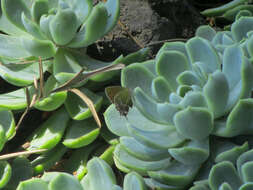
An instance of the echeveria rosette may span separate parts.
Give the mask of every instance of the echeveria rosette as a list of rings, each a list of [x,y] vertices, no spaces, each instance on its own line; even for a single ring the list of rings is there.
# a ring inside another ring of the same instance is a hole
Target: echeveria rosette
[[[248,146],[247,142],[240,146],[236,146],[229,142],[214,142],[213,151],[212,153],[213,155],[212,165],[204,172],[201,173],[202,180],[196,181],[194,186],[189,190],[247,190],[252,189],[253,180],[252,177],[253,149],[249,150],[249,146]],[[211,160],[209,158],[209,163]]]
[[[234,22],[231,26],[231,30],[227,31],[220,31],[216,32],[214,29],[209,26],[205,25],[199,27],[196,32],[196,36],[198,36],[204,38],[212,43],[212,44],[215,48],[220,54],[220,56],[222,56],[226,48],[236,44],[240,45],[243,49],[245,54],[249,59],[252,55],[252,32],[253,28],[252,26],[253,22],[253,18],[248,16],[243,16],[234,21]]]
[[[12,62],[24,61],[28,59],[36,60],[35,57],[49,58],[53,58],[53,68],[50,69],[58,81],[62,83],[69,79],[82,68],[85,67],[87,71],[99,68],[112,64],[116,64],[123,60],[121,56],[118,61],[107,63],[95,60],[86,55],[85,48],[111,31],[117,22],[119,15],[119,0],[109,0],[105,3],[102,2],[93,7],[93,0],[76,0],[72,1],[60,0],[53,1],[43,0],[29,1],[19,0],[15,0],[15,2],[8,0],[1,1],[2,14],[0,20],[0,29],[8,35],[0,34],[0,56],[4,62]],[[16,83],[8,77],[3,76],[10,74],[2,64],[0,73],[3,78],[15,85],[24,86],[33,82],[31,76],[28,81]],[[97,81],[107,80],[108,76],[101,75],[91,78]],[[36,68],[31,68],[34,73]],[[84,48],[81,52],[79,48]]]
[[[252,86],[253,67],[240,46],[233,45],[224,51],[224,56],[220,57],[211,43],[203,38],[197,37],[191,39],[186,43],[179,42],[167,43],[161,48],[155,59],[146,62],[133,64],[122,70],[122,86],[131,89],[135,107],[128,112],[127,119],[121,117],[112,104],[105,113],[105,117],[108,128],[115,134],[120,136],[120,143],[116,148],[114,156],[117,167],[125,172],[135,171],[145,176],[148,175],[147,183],[151,186],[167,189],[182,188],[190,184],[203,162],[209,157],[209,136],[213,134],[226,137],[230,137],[251,132],[253,106],[250,98]],[[242,128],[235,129],[241,122]],[[240,118],[237,113],[241,113]]]

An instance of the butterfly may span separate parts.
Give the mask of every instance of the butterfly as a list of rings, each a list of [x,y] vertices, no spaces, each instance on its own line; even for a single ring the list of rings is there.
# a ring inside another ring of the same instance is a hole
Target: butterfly
[[[115,104],[115,108],[119,111],[120,115],[124,116],[126,117],[129,111],[129,107],[130,109],[133,105],[132,99],[131,97],[131,93],[130,89],[124,87],[118,86],[112,86],[105,88],[105,92],[107,97],[111,102],[111,103]]]

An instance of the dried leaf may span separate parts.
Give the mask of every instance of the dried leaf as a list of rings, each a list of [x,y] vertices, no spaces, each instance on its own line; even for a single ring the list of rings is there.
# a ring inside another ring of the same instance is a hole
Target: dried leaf
[[[100,129],[102,125],[101,126],[101,122],[99,118],[94,105],[92,101],[83,93],[80,90],[76,89],[70,89],[68,90],[74,93],[80,97],[87,105],[91,111],[92,114],[96,122],[99,127]]]
[[[39,98],[44,97],[44,80],[43,71],[42,60],[40,56],[39,58],[39,67],[40,81],[40,93]]]
[[[38,153],[42,153],[48,150],[46,149],[41,149],[39,150],[25,151],[13,153],[7,154],[0,156],[0,160],[4,160],[12,158],[19,156],[29,155],[31,154]]]
[[[50,92],[52,93],[67,90],[80,83],[86,79],[87,79],[92,76],[98,74],[110,71],[117,70],[124,68],[125,65],[123,64],[119,64],[115,65],[112,65],[101,68],[90,72],[84,73],[82,72],[86,69],[84,68],[80,70],[74,77],[59,87]]]

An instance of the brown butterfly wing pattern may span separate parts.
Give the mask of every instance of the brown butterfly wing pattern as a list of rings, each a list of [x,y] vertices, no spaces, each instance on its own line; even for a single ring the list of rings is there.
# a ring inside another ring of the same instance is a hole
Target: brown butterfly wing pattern
[[[129,108],[133,106],[131,95],[131,91],[127,88],[119,86],[110,86],[112,87],[107,87],[105,90],[107,96],[110,101],[114,104],[115,104],[115,108],[119,111],[120,115],[124,116],[128,116],[127,115],[129,111]]]

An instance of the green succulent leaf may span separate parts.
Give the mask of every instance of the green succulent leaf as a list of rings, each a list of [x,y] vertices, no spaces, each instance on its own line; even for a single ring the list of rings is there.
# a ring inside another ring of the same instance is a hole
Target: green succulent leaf
[[[4,128],[0,125],[0,151],[3,149],[6,142],[7,141]]]
[[[104,161],[101,159],[94,157],[96,158],[94,158],[88,162],[87,166],[88,172],[88,178],[90,187],[91,190],[102,189],[111,189],[114,184],[115,186],[116,182],[116,178],[112,170],[108,164]],[[84,188],[86,188],[85,186]]]
[[[71,189],[76,190],[83,190],[83,189],[81,185],[77,179],[73,176],[69,174],[65,173],[60,173],[52,179],[48,185],[49,189],[50,190],[58,189],[67,190]]]
[[[169,85],[171,91],[176,91],[176,89],[178,86],[176,79],[178,75],[179,74],[184,71],[189,69],[189,64],[185,55],[177,51],[165,51],[161,53],[157,59],[156,65],[156,69],[159,75],[163,76],[167,81]]]
[[[15,134],[16,133],[15,128],[15,120],[13,115],[11,111],[7,111],[8,110],[4,111],[0,111],[0,124],[3,129],[5,133],[6,139],[10,140]]]
[[[26,17],[24,13],[23,12],[21,18],[24,26],[27,32],[33,36],[35,38],[42,40],[46,39],[44,35],[40,30],[39,25],[38,27],[37,23],[34,22]]]
[[[34,38],[23,37],[21,40],[22,40],[22,44],[26,51],[31,55],[39,57],[39,56],[43,58],[48,58],[53,57],[56,53],[57,48],[56,47],[51,41],[47,40],[41,40]]]
[[[222,16],[224,18],[228,20],[232,21],[236,20],[236,16],[241,10],[245,10],[251,12],[253,12],[253,6],[249,4],[241,4],[243,5],[239,5],[231,9],[226,11]]]
[[[34,175],[36,175],[40,174],[53,167],[58,162],[62,159],[62,157],[67,151],[67,147],[66,147],[61,143],[59,143],[59,144],[50,150],[45,153],[41,155],[31,162],[31,163],[33,167]]]
[[[16,189],[16,188],[21,181],[27,180],[31,178],[32,178],[33,174],[33,169],[30,162],[27,158],[22,157],[18,157],[14,159],[11,165],[12,169],[12,173],[11,178],[9,181],[9,183],[4,187],[7,189]]]
[[[246,141],[243,145],[239,146],[234,146],[234,147],[227,150],[223,148],[227,148],[226,147],[226,145],[223,141],[222,144],[223,145],[218,145],[217,149],[222,148],[224,149],[222,151],[222,152],[215,157],[215,162],[218,163],[224,161],[229,161],[234,164],[236,164],[236,162],[239,156],[245,152],[248,151],[249,147],[248,143]]]
[[[12,173],[12,169],[10,165],[7,161],[0,161],[0,188],[3,188],[9,181],[11,177]]]
[[[247,176],[244,175],[250,175],[246,173],[244,173],[245,168],[246,170],[247,168],[248,167],[244,168],[244,164],[246,167],[248,162],[251,163],[253,159],[253,151],[251,150],[250,150],[246,152],[240,155],[241,156],[237,159],[237,163],[236,163],[239,176],[246,181],[247,180],[243,178]],[[252,166],[250,165],[252,164],[248,165],[248,166]]]
[[[238,102],[232,111],[229,115],[226,122],[222,123],[216,123],[215,126],[214,130],[214,134],[225,137],[231,137],[236,136],[242,134],[252,134],[252,130],[253,120],[252,116],[253,112],[253,103],[252,99],[243,99]]]
[[[108,17],[106,26],[104,30],[104,35],[111,31],[115,25],[116,25],[120,14],[119,15],[120,11],[120,1],[118,0],[107,0],[105,4],[106,10],[107,8]]]
[[[43,111],[51,111],[55,110],[61,106],[65,101],[67,97],[67,93],[66,91],[62,91],[55,93],[50,93],[57,85],[58,87],[58,83],[52,74],[47,80],[44,86],[44,97],[39,100],[41,101],[36,102],[34,106],[36,108]]]
[[[55,43],[62,46],[68,44],[74,37],[76,33],[79,26],[78,19],[75,13],[70,9],[65,9],[63,10],[59,9],[54,17],[50,22],[49,26],[50,32]]]
[[[87,105],[83,101],[80,97],[75,94],[71,92],[68,92],[68,96],[65,102],[65,106],[70,116],[75,120],[83,120],[92,116],[92,114],[90,110]],[[92,100],[93,103],[97,111],[99,110],[102,104],[103,98],[103,97],[97,95],[87,89],[83,87],[82,86],[79,90]]]
[[[219,187],[225,182],[226,182],[231,185],[232,189],[235,190],[239,189],[240,185],[241,187],[242,182],[235,168],[232,163],[228,161],[224,161],[224,162],[219,163],[212,167],[209,177],[209,184],[212,190],[219,190]]]
[[[174,159],[166,168],[165,166],[161,169],[163,170],[155,171],[149,171],[148,174],[150,177],[156,181],[161,183],[162,184],[170,186],[176,186],[175,189],[183,189],[184,187],[185,186],[192,182],[193,179],[197,173],[199,169],[200,168],[196,165],[185,165],[175,160]]]
[[[116,146],[114,153],[114,159],[116,160],[125,167],[130,169],[131,171],[135,171],[142,175],[145,175],[147,171],[155,171],[160,170],[170,165],[171,159],[170,157],[161,160],[155,161],[144,161],[137,158],[132,155],[130,155],[120,144]]]
[[[186,140],[179,135],[178,135],[174,127],[165,126],[160,128],[156,128],[156,130],[149,130],[141,128],[137,125],[135,124],[137,127],[134,126],[134,124],[130,125],[131,124],[127,125],[128,130],[131,135],[132,136],[139,141],[147,146],[154,148],[159,148],[159,149],[176,147],[177,146],[181,144],[181,143],[185,141]]]
[[[22,88],[22,89],[17,90],[9,93],[3,94],[0,95],[0,110],[17,110],[24,109],[27,105],[26,98],[25,100],[26,95],[25,93],[25,89]]]
[[[241,4],[243,4],[248,0],[236,0],[232,1],[216,8],[214,8],[208,9],[202,12],[203,15],[208,16],[219,16],[226,12],[227,11]]]
[[[107,126],[110,130],[113,133],[119,136],[130,136],[128,135],[127,124],[127,119],[125,117],[121,116],[117,109],[116,110],[114,103],[108,107],[104,114],[105,120]],[[131,111],[131,109],[129,114],[128,112],[128,118]]]
[[[123,69],[122,72],[121,82],[122,86],[123,86],[130,89],[130,90],[134,90],[137,87],[141,87],[143,91],[144,91],[150,95],[152,94],[151,90],[151,86],[152,82],[155,77],[153,73],[152,73],[146,68],[142,65],[137,63],[138,64],[132,64],[129,66]]]
[[[134,138],[132,137],[128,137],[124,136],[120,138],[120,143],[122,147],[123,148],[130,154],[141,160],[146,161],[156,161],[167,158],[170,156],[167,149],[156,149],[152,147],[148,146],[147,146],[138,141]]]
[[[3,0],[2,2],[1,0],[1,5],[3,13],[4,13],[10,22],[15,25],[19,28],[23,30],[25,30],[24,26],[22,22],[21,14],[23,13],[27,16],[30,17],[30,11],[28,7],[27,6],[26,2],[23,0]]]
[[[37,0],[32,4],[31,13],[32,17],[35,22],[37,23],[41,22],[40,21],[41,16],[48,13],[49,9],[48,0]]]
[[[87,120],[77,121],[73,121],[68,125],[70,125],[68,129],[67,130],[65,137],[62,143],[66,146],[70,148],[79,148],[85,146],[86,146],[95,140],[99,134],[99,130],[100,131],[93,119],[85,119]]]
[[[174,120],[177,131],[185,137],[194,140],[202,140],[209,136],[212,131],[213,127],[213,117],[209,110],[205,108],[192,107],[188,107],[187,109],[180,111],[174,116]]]
[[[86,47],[88,46],[104,35],[104,32],[107,24],[108,14],[106,8],[103,3],[98,3],[93,9],[91,13],[87,19],[85,23],[85,26],[81,28],[74,38],[68,45],[68,47],[76,48],[81,47]]]
[[[127,174],[124,179],[124,183],[123,188],[126,190],[146,190],[146,186],[144,181],[142,177],[137,173],[133,172],[132,172],[128,174]]]
[[[247,33],[252,30],[253,30],[253,29],[252,25],[253,21],[252,17],[241,17],[241,18],[236,21],[238,22],[233,23],[231,29],[232,34],[234,39],[238,42],[239,42],[243,39],[247,37]]]
[[[22,64],[18,64],[12,63],[14,64],[9,63],[0,65],[0,73],[1,77],[9,83],[14,85],[17,86],[26,86],[32,84],[34,81],[34,77],[39,78],[39,67],[38,60],[34,60],[34,63]],[[42,65],[43,71],[47,70],[51,64],[51,61],[44,61]],[[8,62],[8,60],[3,60],[4,62]]]
[[[206,99],[201,92],[191,91],[189,92],[188,92],[180,102],[179,105],[184,106],[182,107],[187,108],[188,106],[195,107],[200,107],[207,108],[207,101]],[[180,111],[179,109],[178,111]]]
[[[65,110],[66,109],[62,108],[59,110],[54,114],[45,122],[38,128],[30,138],[31,138],[30,146],[29,149],[51,149],[57,145],[61,139],[63,135],[69,119],[68,115]]]
[[[35,190],[33,189],[40,190],[48,190],[48,184],[45,182],[43,180],[34,178],[35,179],[31,179],[24,181],[23,181],[18,185],[17,190]]]
[[[63,83],[74,77],[75,74],[79,72],[82,68],[78,63],[76,60],[76,58],[68,51],[62,48],[59,48],[56,53],[54,57],[54,64],[53,71],[54,75],[59,82],[62,83]]]
[[[169,151],[170,155],[178,161],[181,162],[186,165],[198,165],[206,161],[209,156],[209,141],[210,140],[206,139],[202,141],[191,141],[187,143],[182,147],[178,148],[173,148],[169,149]]]
[[[46,35],[48,39],[52,40],[52,36],[50,30],[50,26],[49,28],[50,23],[54,17],[54,15],[42,15],[40,18],[39,24],[40,28],[41,31]]]
[[[239,190],[251,190],[253,187],[253,183],[251,182],[252,183],[247,183],[242,185]]]
[[[186,44],[186,48],[189,55],[192,63],[197,63],[195,62],[203,63],[203,69],[208,73],[214,72],[216,70],[220,68],[221,62],[219,57],[217,53],[208,41],[202,38],[197,37],[190,39]]]
[[[196,31],[195,36],[201,37],[209,41],[213,41],[212,40],[216,34],[216,32],[213,28],[208,25],[205,25],[198,27]]]
[[[242,174],[242,178],[244,183],[251,182],[252,182],[253,178],[252,172],[253,166],[253,161],[248,161],[247,163],[243,164],[241,168]]]
[[[164,102],[169,100],[169,96],[168,95],[170,92],[169,86],[165,78],[160,76],[156,78],[152,81],[152,88],[151,86],[153,96],[157,98],[159,101]]]
[[[21,41],[20,37],[10,36],[2,34],[0,34],[0,57],[6,58],[19,59],[29,57],[32,55],[23,48],[22,39]]]
[[[177,76],[177,79],[176,79],[179,84],[182,85],[189,85],[187,86],[195,85],[202,86],[202,83],[199,77],[192,71],[185,71],[181,73]]]
[[[217,71],[210,75],[206,84],[203,89],[204,94],[207,101],[208,107],[212,112],[214,114],[214,118],[220,117],[220,116],[224,115],[225,110],[228,102],[229,94],[229,85],[226,76],[228,76],[219,71]]]

